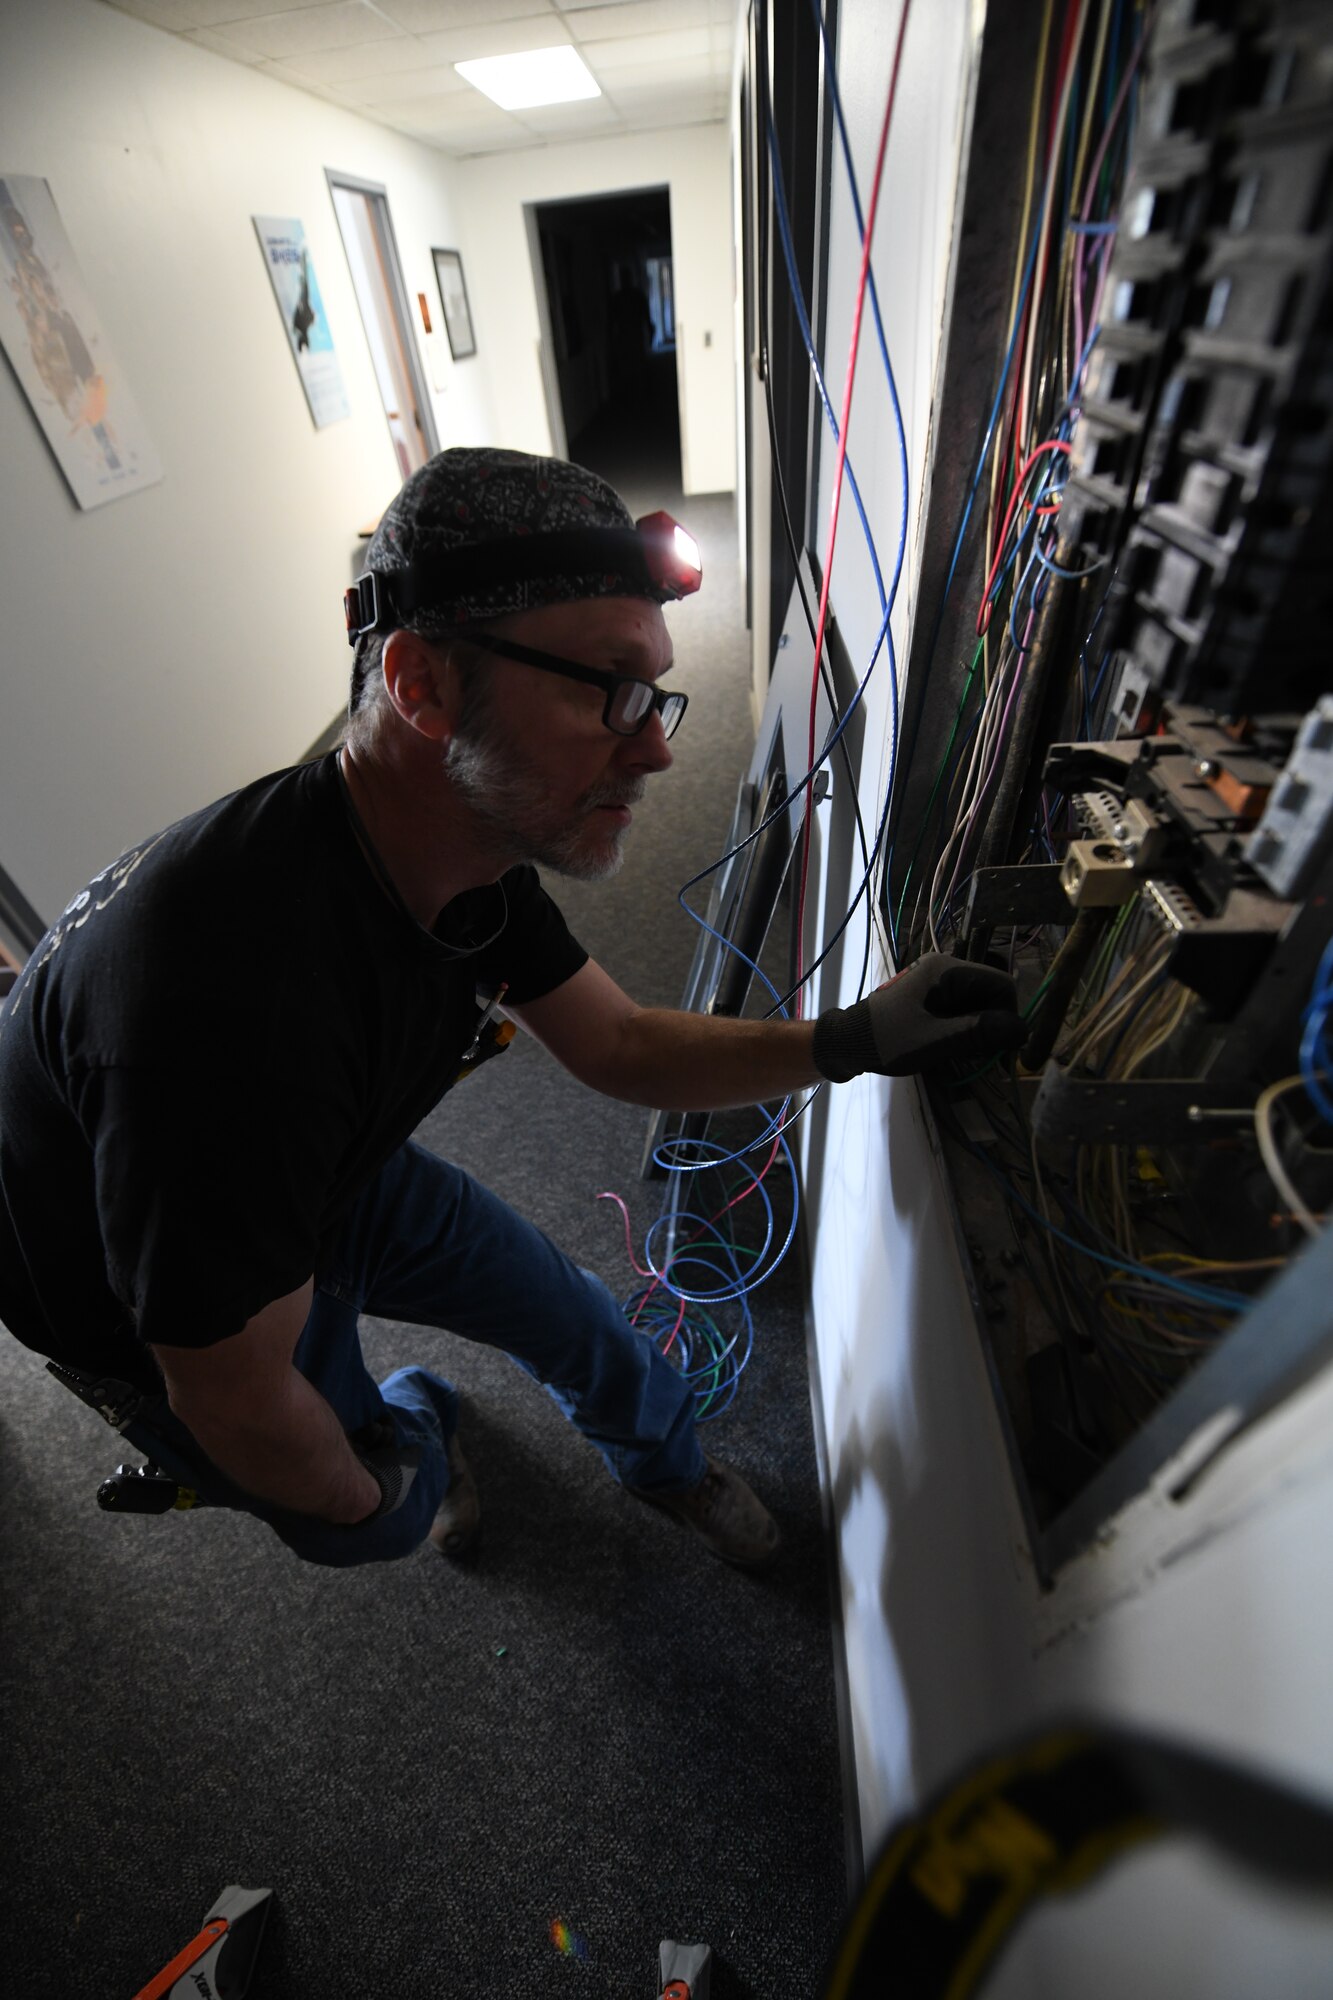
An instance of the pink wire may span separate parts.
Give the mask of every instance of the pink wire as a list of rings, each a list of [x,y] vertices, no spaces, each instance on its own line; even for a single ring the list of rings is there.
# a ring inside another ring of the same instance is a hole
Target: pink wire
[[[638,1263],[633,1252],[631,1225],[627,1207],[622,1197],[612,1191],[601,1191],[594,1198],[598,1200],[609,1200],[615,1203],[621,1211],[624,1224],[627,1258],[636,1274],[646,1278],[651,1275],[649,1271]]]

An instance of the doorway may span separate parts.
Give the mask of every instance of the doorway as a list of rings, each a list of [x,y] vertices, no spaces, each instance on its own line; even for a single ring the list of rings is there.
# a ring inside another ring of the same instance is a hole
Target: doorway
[[[409,318],[409,308],[384,187],[325,170],[346,253],[396,459],[404,481],[439,449],[432,411]]]
[[[548,396],[559,400],[552,435],[564,435],[567,457],[600,474],[621,492],[681,490],[680,431],[669,189],[664,186],[534,205],[530,213],[535,236],[536,280],[545,293],[544,332],[549,339]]]

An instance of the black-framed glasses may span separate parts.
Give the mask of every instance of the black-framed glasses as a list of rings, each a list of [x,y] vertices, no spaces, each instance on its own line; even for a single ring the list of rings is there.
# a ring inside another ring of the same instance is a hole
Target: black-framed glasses
[[[688,695],[678,691],[662,691],[653,682],[598,670],[516,642],[478,635],[474,643],[482,650],[602,689],[606,696],[602,719],[604,726],[621,736],[636,736],[647,724],[655,711],[660,717],[666,738],[674,735],[688,704]]]

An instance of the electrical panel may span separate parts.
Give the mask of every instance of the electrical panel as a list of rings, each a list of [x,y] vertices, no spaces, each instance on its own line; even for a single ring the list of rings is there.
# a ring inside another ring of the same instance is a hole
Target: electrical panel
[[[932,1090],[980,1318],[1043,1568],[1076,1544],[1059,1526],[1077,1514],[1084,1540],[1144,1476],[1143,1452],[1123,1478],[1124,1455],[1204,1363],[1215,1371],[1261,1295],[1280,1280],[1333,1201],[1333,1089],[1325,1024],[1333,998],[1333,674],[1328,635],[1333,583],[1333,19],[1324,5],[1166,0],[1156,9],[1057,9],[1038,64],[1030,129],[1045,213],[1028,204],[1017,250],[1015,327],[978,475],[990,475],[990,510],[970,549],[981,592],[971,671],[932,670],[927,696],[941,711],[917,741],[915,845],[901,812],[884,902],[900,963],[933,948],[1009,967],[1017,979],[1029,1037],[1017,1060],[997,1059]]]

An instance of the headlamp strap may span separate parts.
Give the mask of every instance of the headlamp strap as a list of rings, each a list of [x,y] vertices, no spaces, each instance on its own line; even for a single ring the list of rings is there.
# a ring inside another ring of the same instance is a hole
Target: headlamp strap
[[[622,575],[640,585],[648,584],[674,598],[690,594],[700,586],[700,566],[681,560],[674,546],[675,525],[666,514],[654,514],[631,528],[592,527],[513,536],[430,555],[426,561],[391,570],[366,572],[343,594],[349,643],[374,630],[387,630],[418,612],[508,583],[558,576]]]

